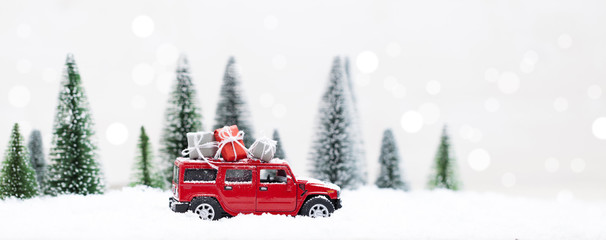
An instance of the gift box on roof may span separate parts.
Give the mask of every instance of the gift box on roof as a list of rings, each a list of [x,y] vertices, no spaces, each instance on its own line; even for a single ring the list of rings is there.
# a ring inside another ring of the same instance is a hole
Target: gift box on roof
[[[182,151],[182,154],[185,155],[189,154],[189,159],[202,159],[211,158],[215,156],[218,149],[217,142],[215,142],[214,132],[193,132],[191,133],[187,133],[188,148]]]
[[[257,139],[256,140],[249,148],[251,154],[253,157],[261,160],[267,162],[274,158],[274,156],[276,149],[277,141],[274,140],[266,137],[262,137]]]
[[[224,161],[234,161],[246,158],[248,157],[248,153],[243,141],[244,131],[239,131],[237,125],[233,125],[217,129],[214,132],[214,136],[218,144],[218,151],[214,158],[218,158],[219,153],[220,153]]]

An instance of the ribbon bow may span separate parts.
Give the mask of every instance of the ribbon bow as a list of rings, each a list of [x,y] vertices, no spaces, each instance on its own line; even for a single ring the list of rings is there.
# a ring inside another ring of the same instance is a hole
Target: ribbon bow
[[[271,153],[271,155],[274,155],[276,150],[277,141],[274,140],[267,137],[260,137],[262,138],[258,138],[250,147],[249,150],[251,150],[255,148],[259,143],[262,143],[263,145],[263,149],[262,154],[260,158],[261,158],[262,160],[266,153],[267,154]]]
[[[235,143],[241,146],[245,151],[248,157],[250,158],[250,156],[249,152],[245,146],[239,141],[244,139],[243,138],[245,133],[244,132],[240,130],[237,134],[233,135],[233,133],[230,127],[226,126],[225,126],[220,130],[219,131],[219,135],[221,139],[224,139],[222,141],[218,143],[218,149],[216,153],[214,159],[218,159],[221,153],[222,149],[226,144],[231,143],[234,154],[234,156],[237,156],[236,149],[234,143]]]

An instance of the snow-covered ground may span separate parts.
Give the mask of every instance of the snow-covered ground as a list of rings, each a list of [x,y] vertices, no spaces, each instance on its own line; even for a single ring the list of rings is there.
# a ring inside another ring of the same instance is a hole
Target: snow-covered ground
[[[27,200],[8,199],[0,202],[0,239],[264,239],[481,239],[606,239],[606,205],[586,204],[575,202],[564,204],[541,200],[518,198],[494,194],[444,191],[417,191],[408,193],[367,187],[354,191],[346,191],[342,193],[344,207],[336,212],[332,217],[323,219],[266,215],[259,216],[243,215],[214,222],[201,221],[192,213],[179,214],[171,212],[168,207],[169,192],[137,187],[111,191],[104,195],[44,197]]]

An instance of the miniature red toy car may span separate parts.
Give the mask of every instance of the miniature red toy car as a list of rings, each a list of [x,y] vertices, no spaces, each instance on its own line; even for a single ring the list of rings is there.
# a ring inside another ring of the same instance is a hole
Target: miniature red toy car
[[[328,217],[337,209],[341,208],[340,189],[337,185],[323,182],[313,179],[296,178],[286,161],[275,159],[268,162],[262,162],[258,160],[247,159],[235,162],[225,162],[214,160],[204,161],[179,158],[175,160],[172,190],[174,196],[169,199],[169,206],[173,212],[185,212],[189,210],[199,215],[202,220],[216,220],[225,216],[234,216],[240,213],[247,213],[260,214],[265,213],[291,215],[304,215],[314,217]]]

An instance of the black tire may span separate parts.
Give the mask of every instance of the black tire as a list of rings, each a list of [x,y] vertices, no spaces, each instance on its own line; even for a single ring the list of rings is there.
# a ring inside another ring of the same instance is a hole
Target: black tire
[[[223,217],[225,213],[221,206],[216,199],[209,197],[198,197],[191,201],[190,208],[191,211],[199,216],[202,220],[217,220]]]
[[[328,198],[324,196],[320,195],[311,198],[306,201],[301,208],[299,214],[302,215],[312,217],[329,217],[335,210],[334,206]]]

